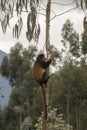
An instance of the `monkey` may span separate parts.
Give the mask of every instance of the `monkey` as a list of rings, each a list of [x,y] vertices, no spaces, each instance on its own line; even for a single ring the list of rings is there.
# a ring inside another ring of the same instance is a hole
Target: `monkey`
[[[47,109],[46,98],[46,94],[45,89],[47,85],[46,85],[48,81],[48,80],[50,77],[48,72],[48,68],[51,63],[52,60],[51,59],[47,60],[46,59],[44,54],[39,54],[38,57],[37,57],[33,67],[33,76],[34,78],[41,87],[43,92],[43,97],[44,101],[43,99],[44,103],[44,117],[47,121]]]
[[[44,85],[46,86],[47,82],[49,78],[50,77],[48,72],[48,68],[51,63],[52,59],[51,61],[51,57],[50,59],[46,61],[46,59],[44,54],[39,54],[38,57],[37,57],[33,67],[33,76],[34,78],[41,87]]]

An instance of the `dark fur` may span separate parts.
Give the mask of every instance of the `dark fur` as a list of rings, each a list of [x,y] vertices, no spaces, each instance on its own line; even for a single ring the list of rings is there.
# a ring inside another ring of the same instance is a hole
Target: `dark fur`
[[[49,78],[49,75],[47,70],[51,62],[51,59],[50,59],[46,61],[46,59],[44,55],[45,54],[42,54],[38,55],[38,56],[34,64],[33,71],[33,75],[35,80],[36,80],[42,87],[44,83],[46,85],[47,82]]]

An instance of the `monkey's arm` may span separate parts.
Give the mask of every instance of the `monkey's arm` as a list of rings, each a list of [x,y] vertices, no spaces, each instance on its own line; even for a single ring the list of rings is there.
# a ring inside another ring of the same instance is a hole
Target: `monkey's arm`
[[[52,60],[50,59],[47,61],[40,61],[40,65],[44,68],[47,69],[49,66]]]

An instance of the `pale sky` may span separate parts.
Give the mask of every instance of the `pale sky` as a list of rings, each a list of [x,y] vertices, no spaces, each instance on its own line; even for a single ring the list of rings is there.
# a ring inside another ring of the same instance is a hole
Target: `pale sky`
[[[83,23],[84,13],[81,11],[77,9],[76,9],[74,10],[73,10],[69,12],[57,17],[53,20],[51,21],[50,26],[51,24],[50,33],[50,43],[54,45],[59,49],[61,48],[61,41],[60,43],[61,37],[61,30],[63,25],[67,19],[70,19],[71,21],[74,25],[75,30],[80,34],[83,32]],[[10,48],[15,45],[16,42],[19,41],[25,46],[23,47],[27,47],[29,44],[27,39],[26,38],[26,19],[25,12],[23,15],[24,23],[20,38],[18,39],[13,38],[12,33],[12,28],[14,24],[17,19],[16,20],[16,16],[15,15],[13,19],[11,19],[10,24],[10,29],[8,26],[6,33],[7,34],[3,34],[1,27],[0,25],[0,50],[2,50],[8,53],[10,52]],[[39,41],[38,45],[40,49],[44,49],[43,48],[45,41],[45,16],[41,16],[39,17],[39,21],[41,28],[41,32]],[[56,11],[56,14],[59,14],[73,7],[75,7],[75,5],[73,4],[70,6],[64,6],[56,5],[58,6],[53,5],[52,8],[53,11]],[[67,0],[68,2],[69,4],[69,0]],[[43,6],[45,3],[44,1]]]

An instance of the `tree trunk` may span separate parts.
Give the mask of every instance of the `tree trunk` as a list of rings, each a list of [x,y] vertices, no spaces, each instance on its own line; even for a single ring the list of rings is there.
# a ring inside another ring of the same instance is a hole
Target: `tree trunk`
[[[42,88],[43,96],[43,100],[44,110],[43,123],[42,129],[45,130],[47,129],[47,124],[48,110],[48,100],[49,102],[48,95],[48,90],[46,86],[43,86]],[[46,89],[47,89],[47,90],[46,91]]]
[[[69,89],[70,89],[70,85],[68,85],[67,92],[67,122],[69,125],[69,106],[70,108],[69,104],[70,105],[69,101],[70,99],[69,100],[70,95],[69,97],[70,92]],[[69,128],[67,129],[69,130]]]
[[[45,43],[46,47],[47,59],[49,55],[49,51],[50,39],[50,19],[51,5],[51,0],[48,0],[46,10],[46,36]]]
[[[76,130],[79,130],[79,126],[78,115],[78,108],[76,104]]]
[[[22,105],[20,108],[20,130],[22,130]]]
[[[48,0],[46,8],[46,35],[45,44],[46,48],[47,58],[49,57],[49,51],[50,39],[50,35],[49,37],[50,33],[49,35],[50,31],[49,33],[50,29],[50,18],[51,4],[51,0]],[[44,112],[43,125],[43,130],[47,130],[47,126],[48,112],[49,98],[49,85],[47,84],[44,88],[43,96],[45,96],[44,99],[45,100],[44,103]]]
[[[82,130],[81,127],[81,122],[82,124],[81,119],[81,114],[80,105],[76,105],[76,130]]]
[[[82,113],[81,112],[81,107],[79,105],[79,130],[82,130],[82,126],[81,117]]]

